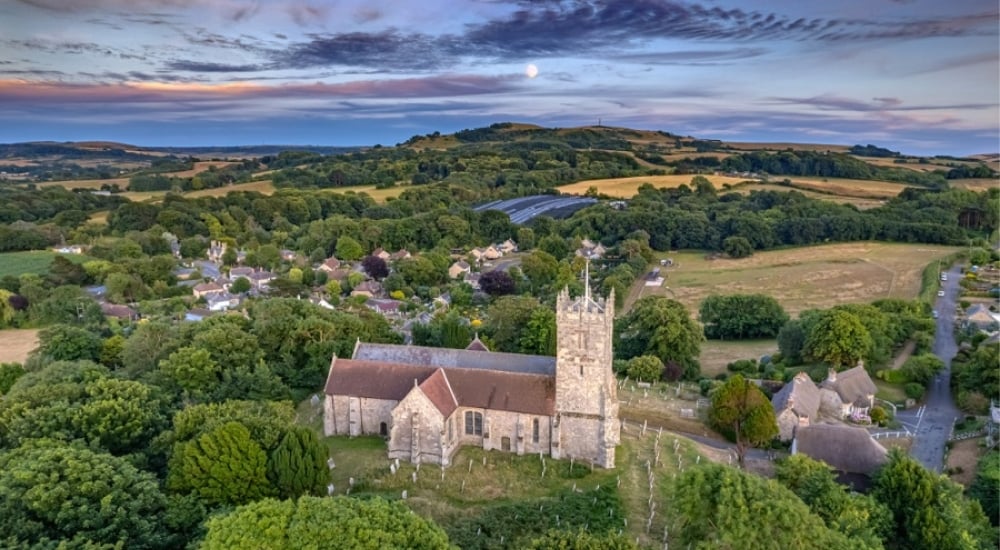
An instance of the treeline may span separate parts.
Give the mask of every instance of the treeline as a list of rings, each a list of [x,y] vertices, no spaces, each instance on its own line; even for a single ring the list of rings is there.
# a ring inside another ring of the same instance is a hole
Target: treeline
[[[259,163],[255,160],[245,160],[238,163],[219,168],[211,165],[207,170],[190,177],[182,177],[170,176],[168,173],[192,169],[194,162],[188,161],[163,165],[152,171],[146,171],[129,177],[129,191],[167,191],[176,189],[182,191],[187,191],[216,188],[236,183],[245,183],[251,181],[254,171],[259,168]]]
[[[797,246],[832,241],[872,240],[948,244],[964,244],[970,236],[984,236],[997,228],[1000,211],[1000,192],[995,189],[988,192],[975,192],[964,190],[930,191],[911,188],[877,208],[862,211],[853,206],[812,199],[797,192],[753,191],[746,195],[735,193],[718,194],[705,178],[696,177],[692,180],[695,188],[657,189],[645,184],[624,210],[618,210],[605,203],[584,209],[561,224],[566,234],[599,235],[612,242],[638,229],[648,232],[650,245],[654,250],[692,249],[723,250],[724,242],[731,237],[745,239],[752,251],[790,245]]]
[[[905,169],[874,166],[847,154],[789,150],[776,153],[760,152],[750,152],[731,156],[721,160],[720,169],[729,172],[752,172],[779,175],[807,176],[892,181],[927,187],[942,187],[946,186],[944,171],[926,173]]]
[[[7,187],[0,187],[0,223],[8,224],[16,221],[41,222],[52,220],[60,214],[71,211],[90,212],[116,206],[126,201],[121,198],[96,195],[87,191],[70,191],[58,186],[51,186],[38,189],[27,189]]]

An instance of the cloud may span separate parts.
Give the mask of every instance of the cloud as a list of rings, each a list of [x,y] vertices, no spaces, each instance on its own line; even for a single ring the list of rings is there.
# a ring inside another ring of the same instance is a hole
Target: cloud
[[[774,104],[810,106],[823,111],[844,111],[867,112],[900,111],[927,111],[960,109],[965,110],[977,110],[988,109],[997,107],[998,103],[965,103],[930,105],[905,105],[901,99],[892,97],[874,97],[871,102],[831,95],[821,95],[802,98],[790,97],[773,97],[765,98],[764,102]]]
[[[770,53],[768,49],[756,47],[740,47],[724,50],[692,50],[670,51],[658,51],[643,53],[624,54],[608,56],[618,61],[644,64],[665,65],[705,65],[745,59],[762,56]]]
[[[291,45],[288,49],[280,52],[271,52],[275,61],[290,68],[306,68],[320,66],[362,66],[379,67],[392,70],[399,69],[431,69],[442,65],[442,57],[435,47],[435,40],[427,35],[417,34],[405,34],[392,30],[376,33],[367,33],[361,32],[334,34],[316,34],[308,35],[309,41]]]
[[[325,23],[328,17],[330,9],[328,5],[317,4],[309,2],[297,2],[292,3],[285,7],[286,13],[291,17],[294,22],[300,26],[321,25]]]

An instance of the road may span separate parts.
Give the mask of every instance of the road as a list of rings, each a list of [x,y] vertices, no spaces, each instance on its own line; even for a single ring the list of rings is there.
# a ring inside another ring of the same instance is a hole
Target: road
[[[932,382],[925,397],[924,408],[900,412],[897,418],[912,431],[916,428],[914,442],[910,451],[911,455],[928,469],[940,473],[943,468],[945,445],[951,432],[954,422],[961,414],[954,404],[950,390],[951,360],[957,353],[957,346],[953,336],[954,319],[959,292],[960,271],[956,266],[947,271],[948,281],[943,282],[941,289],[945,291],[945,296],[936,298],[935,309],[939,313],[932,352],[944,362],[945,366]],[[916,416],[922,412],[922,417]]]

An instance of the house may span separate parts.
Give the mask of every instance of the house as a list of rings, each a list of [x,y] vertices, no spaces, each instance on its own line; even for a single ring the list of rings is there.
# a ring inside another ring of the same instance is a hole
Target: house
[[[194,268],[179,267],[174,269],[172,273],[179,280],[188,280],[198,272],[198,270]]]
[[[295,260],[297,257],[297,252],[287,249],[282,249],[280,252],[280,256],[282,260],[290,262]]]
[[[52,249],[56,252],[66,254],[75,254],[79,255],[84,253],[84,247],[80,245],[66,245]]]
[[[349,275],[354,272],[350,269],[346,268],[339,268],[328,272],[328,280],[334,280],[342,282],[348,279]]]
[[[791,455],[801,453],[811,458],[825,462],[838,472],[840,481],[854,480],[853,476],[861,476],[870,477],[877,469],[888,461],[886,449],[873,439],[866,429],[854,426],[826,424],[820,424],[801,428],[796,434],[791,446]]]
[[[229,277],[231,280],[235,280],[240,277],[249,278],[256,270],[251,267],[234,267],[229,270]]]
[[[364,296],[370,298],[377,297],[381,292],[382,288],[378,281],[370,280],[368,281],[364,281],[353,288],[350,294],[352,296]]]
[[[400,250],[390,255],[390,261],[397,261],[411,258],[412,254],[405,249],[400,249]]]
[[[971,326],[983,331],[991,332],[997,329],[998,324],[1000,324],[1000,315],[992,312],[986,304],[979,303],[971,306],[965,311],[966,321],[967,326]]]
[[[184,321],[197,322],[202,320],[212,315],[214,313],[208,309],[202,308],[194,308],[185,313]]]
[[[320,270],[329,273],[331,273],[335,271],[339,268],[341,264],[340,260],[334,257],[330,257],[320,264],[318,268]]]
[[[827,379],[817,386],[805,372],[801,372],[774,394],[772,402],[779,430],[779,438],[783,441],[791,440],[801,428],[816,424],[821,420],[836,421],[847,419],[857,422],[870,422],[869,415],[877,388],[862,365],[838,373],[831,369]]]
[[[371,255],[377,257],[381,258],[382,260],[387,261],[391,258],[391,254],[384,250],[383,248],[379,247],[374,250]]]
[[[451,265],[448,270],[449,278],[454,279],[458,277],[471,272],[471,266],[467,262],[463,260],[459,260]]]
[[[557,296],[557,357],[399,345],[357,343],[351,359],[332,358],[325,389],[323,421],[325,435],[348,435],[379,434],[388,439],[388,457],[417,463],[428,462],[447,466],[458,449],[465,445],[520,454],[547,454],[556,459],[568,458],[605,468],[615,467],[615,448],[620,439],[617,385],[612,369],[613,294],[606,302],[592,299],[587,285],[583,296],[572,300],[566,288]]]
[[[451,296],[449,292],[445,292],[438,296],[433,299],[432,303],[435,309],[446,309],[451,306],[452,300]]]
[[[796,430],[800,427],[808,426],[817,420],[820,403],[820,391],[805,371],[799,373],[771,398],[779,430],[779,438],[784,441],[791,440]]]
[[[219,312],[228,310],[239,306],[241,302],[241,298],[239,296],[233,295],[227,292],[222,292],[224,293],[212,294],[206,297],[206,301],[207,309],[213,312]]]
[[[390,299],[369,298],[365,303],[365,306],[384,316],[392,317],[399,316],[401,307],[404,303],[398,300]]]
[[[208,259],[214,262],[220,262],[227,249],[227,245],[225,242],[217,240],[211,240],[207,253]]]
[[[213,294],[217,294],[225,292],[225,288],[214,282],[210,282],[206,283],[202,283],[198,284],[193,287],[193,293],[196,298],[201,298]]]
[[[487,260],[494,260],[501,257],[502,253],[497,248],[492,245],[485,247],[478,247],[473,249],[468,253],[476,260],[480,262]]]
[[[139,315],[137,311],[127,306],[107,303],[101,303],[100,305],[102,313],[107,317],[117,318],[121,320],[134,321],[139,319]]]
[[[482,274],[478,272],[469,272],[464,275],[463,281],[467,283],[475,290],[480,290],[481,288],[480,281]]]
[[[599,242],[596,243],[588,239],[583,239],[581,242],[581,247],[575,251],[575,255],[590,259],[599,259],[603,257],[606,252],[606,248]]]
[[[250,282],[252,287],[257,290],[264,290],[268,288],[268,283],[278,277],[272,272],[262,270],[260,271],[255,271],[247,276],[247,278]]]
[[[518,250],[516,243],[510,239],[507,239],[497,247],[502,254],[507,254],[515,252]]]
[[[860,361],[856,367],[837,373],[834,369],[830,369],[826,380],[819,387],[834,391],[840,398],[843,417],[851,417],[855,420],[868,420],[869,413],[874,404],[874,395],[879,391]]]

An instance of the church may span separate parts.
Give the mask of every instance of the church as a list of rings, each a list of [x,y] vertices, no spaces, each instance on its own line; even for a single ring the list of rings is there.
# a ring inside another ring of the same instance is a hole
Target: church
[[[448,466],[456,450],[466,445],[519,454],[545,454],[558,459],[571,459],[613,469],[620,430],[616,381],[612,369],[613,293],[606,301],[592,298],[588,280],[583,296],[571,298],[566,288],[556,297],[557,357],[491,352],[477,338],[464,350],[358,342],[351,359],[333,358],[326,384],[323,416],[325,435],[380,435],[388,439],[388,458]]]

